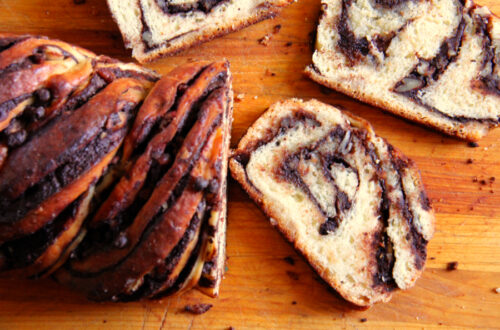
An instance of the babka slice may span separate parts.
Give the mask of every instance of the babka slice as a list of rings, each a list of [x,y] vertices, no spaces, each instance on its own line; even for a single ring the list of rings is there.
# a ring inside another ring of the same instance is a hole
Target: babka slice
[[[469,0],[322,0],[322,14],[318,28],[316,50],[313,56],[313,64],[306,69],[306,73],[315,81],[396,114],[435,128],[451,135],[470,140],[477,140],[487,134],[489,128],[498,126],[500,118],[500,22],[486,7],[479,7]]]
[[[209,295],[216,296],[224,267],[225,255],[226,185],[227,162],[232,114],[232,100],[231,77],[227,62],[209,63],[192,63],[172,71],[158,82],[145,100],[124,143],[123,154],[124,162],[120,179],[90,218],[88,224],[88,232],[65,266],[54,275],[59,281],[86,292],[90,299],[121,301],[134,300],[145,297],[159,297],[196,286]]]
[[[151,61],[159,57],[172,54],[192,46],[240,29],[257,22],[277,15],[282,8],[290,4],[294,0],[156,0],[106,0],[113,17],[117,23],[127,48],[132,48],[132,55],[140,62]]]
[[[156,75],[135,65],[127,65],[97,56],[86,50],[58,41],[37,37],[0,34],[0,249],[0,276],[35,277],[47,275],[60,265],[78,242],[77,238],[90,207],[104,184],[100,179],[116,161],[122,144],[139,106],[156,79]]]
[[[369,306],[378,301],[388,301],[396,288],[409,289],[423,271],[426,259],[426,247],[433,234],[433,214],[417,169],[413,163],[384,140],[376,135],[366,121],[328,105],[312,100],[307,102],[291,99],[274,105],[251,126],[230,158],[230,168],[233,175],[281,232],[309,262],[322,278],[347,300],[359,306]]]

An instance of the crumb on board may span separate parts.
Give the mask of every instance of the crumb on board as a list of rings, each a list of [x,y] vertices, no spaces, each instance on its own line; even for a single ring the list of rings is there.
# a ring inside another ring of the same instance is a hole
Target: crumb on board
[[[466,164],[472,164],[473,163],[473,159],[470,158],[466,160]]]
[[[235,96],[235,100],[236,102],[240,102],[244,99],[245,95],[244,93],[240,93]]]
[[[272,37],[270,34],[266,34],[266,35],[258,40],[259,44],[263,45],[264,46],[268,46]]]
[[[292,256],[287,256],[283,258],[284,261],[291,265],[294,265],[295,263],[295,261]]]
[[[467,145],[468,147],[475,148],[479,147],[479,144],[476,142],[468,142]]]
[[[500,294],[500,287],[496,287],[498,288],[494,288],[493,291],[498,294]]]
[[[189,313],[198,315],[206,313],[207,311],[211,309],[213,305],[211,304],[207,304],[199,303],[201,304],[196,304],[186,305],[184,309],[184,311]]]
[[[447,265],[446,270],[450,271],[457,270],[458,268],[458,262],[456,261],[452,261],[454,262],[449,262]]]
[[[361,317],[360,322],[363,323],[367,322],[367,318],[362,318]]]

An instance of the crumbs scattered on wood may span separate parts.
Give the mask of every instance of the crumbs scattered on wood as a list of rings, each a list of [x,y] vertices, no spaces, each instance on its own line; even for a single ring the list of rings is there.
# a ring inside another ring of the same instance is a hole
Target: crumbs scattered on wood
[[[472,179],[472,182],[478,182],[478,179],[475,175]]]
[[[492,184],[495,180],[495,177],[490,177],[489,180]]]
[[[367,322],[367,318],[362,318],[361,317],[360,322],[363,323]]]
[[[472,164],[473,163],[473,159],[470,158],[466,160],[466,164]]]
[[[226,329],[229,330],[234,330],[236,329],[232,326],[230,326]]]
[[[288,256],[282,259],[284,260],[284,261],[291,265],[295,265],[295,261],[292,256]]]
[[[453,271],[458,269],[458,262],[454,261],[453,262],[449,262],[447,265],[446,269],[449,271]]]
[[[267,76],[276,76],[276,74],[272,72],[268,69],[266,69],[265,74]]]
[[[479,144],[476,142],[469,142],[468,141],[467,146],[471,148],[475,148],[479,147]]]
[[[296,305],[298,303],[296,301],[292,301],[291,303],[292,305]]]
[[[244,99],[245,95],[244,93],[239,93],[241,94],[237,94],[235,97],[235,101],[237,102],[241,102]]]
[[[284,45],[287,47],[290,47],[294,44],[292,42],[288,42]]]
[[[87,1],[85,0],[73,0],[73,3],[77,5],[83,4]]]
[[[286,271],[286,273],[291,279],[295,280],[299,280],[299,275],[297,273],[290,271]]]
[[[493,291],[498,294],[500,294],[500,287],[496,287],[498,288],[494,288]]]
[[[486,180],[483,179],[478,182],[482,185],[486,185],[487,184]]]
[[[273,28],[273,33],[276,34],[280,32],[282,26],[280,25],[282,24],[277,24],[279,25],[275,25]]]
[[[270,34],[266,34],[266,35],[258,40],[259,44],[260,44],[267,47],[269,44],[272,37]]]
[[[207,311],[211,309],[213,305],[211,304],[193,304],[191,305],[186,305],[184,309],[184,311],[190,313],[198,315],[206,313]]]

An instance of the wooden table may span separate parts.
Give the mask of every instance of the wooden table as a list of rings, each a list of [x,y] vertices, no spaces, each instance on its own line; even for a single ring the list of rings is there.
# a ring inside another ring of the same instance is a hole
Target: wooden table
[[[319,281],[317,276],[269,224],[265,217],[233,180],[229,182],[228,258],[226,274],[219,299],[211,299],[194,290],[181,296],[148,302],[96,304],[86,301],[82,296],[51,281],[0,280],[0,329],[33,328],[54,328],[83,329],[110,327],[123,329],[148,328],[234,328],[261,327],[271,328],[382,327],[432,327],[437,326],[474,327],[500,327],[500,295],[493,291],[500,285],[500,128],[479,143],[479,148],[469,148],[466,143],[405,121],[321,87],[304,77],[302,70],[311,61],[310,34],[315,29],[320,7],[320,0],[301,0],[285,10],[280,18],[267,21],[150,65],[160,73],[165,73],[175,66],[192,59],[215,59],[226,57],[231,61],[236,94],[244,93],[245,97],[234,106],[233,147],[250,124],[273,102],[289,97],[314,98],[333,104],[339,104],[370,121],[378,133],[415,160],[419,166],[435,208],[437,220],[436,234],[429,247],[429,258],[426,271],[412,290],[396,293],[390,303],[377,305],[366,311],[355,310]],[[45,35],[81,45],[94,51],[130,61],[129,52],[123,48],[120,35],[110,16],[103,0],[87,0],[84,4],[76,5],[70,0],[0,0],[0,31]],[[207,313],[197,317],[182,311],[186,303],[210,303],[215,306]],[[282,25],[279,33],[273,34],[268,47],[258,44],[258,39],[273,31],[276,25]],[[500,14],[500,2],[496,0],[482,0],[495,13]],[[458,262],[458,271],[446,271],[446,264],[454,261]],[[288,255],[294,259],[294,266],[284,261]]]

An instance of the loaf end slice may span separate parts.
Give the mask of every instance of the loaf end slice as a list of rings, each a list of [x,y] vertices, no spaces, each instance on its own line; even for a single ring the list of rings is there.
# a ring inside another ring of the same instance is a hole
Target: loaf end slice
[[[140,62],[148,62],[163,56],[171,55],[195,45],[246,27],[262,20],[276,16],[282,8],[290,4],[294,0],[225,0],[205,1],[201,0],[189,1],[131,0],[108,0],[108,6],[122,34],[126,47],[132,49],[132,55]]]

